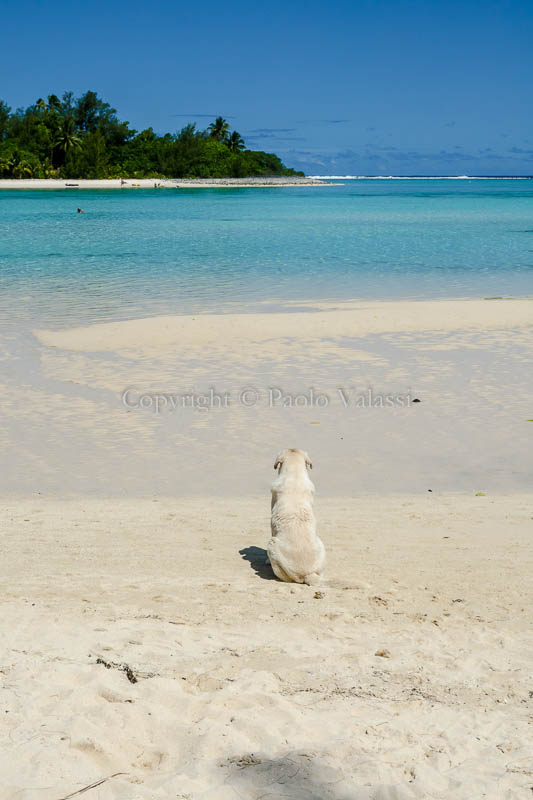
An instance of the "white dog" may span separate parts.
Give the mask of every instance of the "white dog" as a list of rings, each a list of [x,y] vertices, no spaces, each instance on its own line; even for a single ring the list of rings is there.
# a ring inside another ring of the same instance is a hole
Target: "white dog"
[[[309,585],[318,583],[321,579],[326,559],[324,546],[316,531],[316,522],[313,511],[313,496],[315,488],[307,473],[307,467],[311,470],[312,464],[307,453],[297,449],[288,449],[283,451],[276,457],[274,469],[278,469],[278,475],[272,485],[271,518],[272,537],[267,548],[268,557],[275,575],[281,580],[289,582],[304,583]]]

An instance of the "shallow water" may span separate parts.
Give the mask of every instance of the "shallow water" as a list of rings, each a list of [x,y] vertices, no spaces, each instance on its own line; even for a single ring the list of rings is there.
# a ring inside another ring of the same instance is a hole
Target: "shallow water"
[[[96,191],[4,191],[0,193],[0,315],[43,327],[62,327],[87,322],[157,314],[257,308],[266,301],[278,307],[291,300],[370,298],[374,299],[508,296],[533,294],[533,181],[523,180],[419,180],[363,180],[335,186],[255,189]],[[76,213],[77,205],[85,209],[83,216]]]

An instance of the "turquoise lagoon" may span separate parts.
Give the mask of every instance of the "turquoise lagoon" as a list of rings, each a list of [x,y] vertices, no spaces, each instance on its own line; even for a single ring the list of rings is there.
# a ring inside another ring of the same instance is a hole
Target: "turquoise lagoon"
[[[357,180],[331,186],[252,189],[185,189],[61,191],[0,191],[0,313],[6,318],[51,327],[166,313],[290,308],[293,301],[308,303],[326,299],[415,299],[533,295],[533,180],[405,180]],[[75,213],[79,205],[85,213]]]

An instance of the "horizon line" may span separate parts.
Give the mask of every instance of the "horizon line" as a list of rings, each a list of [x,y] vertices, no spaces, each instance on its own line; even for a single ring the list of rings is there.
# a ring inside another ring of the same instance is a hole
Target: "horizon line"
[[[309,175],[305,177],[313,179],[346,180],[378,179],[383,180],[388,180],[392,179],[399,180],[423,179],[432,180],[445,179],[454,180],[533,180],[533,175]]]

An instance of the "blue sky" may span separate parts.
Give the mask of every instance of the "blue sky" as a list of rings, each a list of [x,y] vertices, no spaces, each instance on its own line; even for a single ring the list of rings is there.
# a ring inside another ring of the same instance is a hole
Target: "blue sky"
[[[220,113],[244,136],[249,147],[279,153],[287,164],[314,174],[533,174],[533,4],[531,0],[408,2],[401,0],[360,0],[245,2],[184,2],[117,0],[84,2],[3,0],[0,58],[0,97],[14,107],[28,105],[39,97],[71,89],[77,94],[93,88],[138,130],[152,125],[157,132],[174,131],[190,120],[204,127]]]

